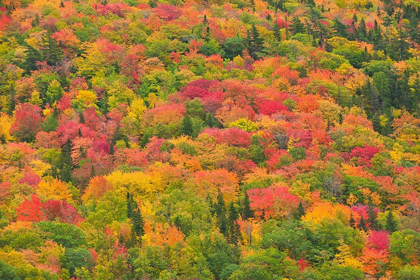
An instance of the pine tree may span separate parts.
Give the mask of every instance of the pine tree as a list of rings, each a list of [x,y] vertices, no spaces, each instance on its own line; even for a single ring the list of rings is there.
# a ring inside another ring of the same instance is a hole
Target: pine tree
[[[37,69],[37,62],[42,61],[42,57],[40,52],[28,44],[24,47],[26,47],[25,54],[25,60],[23,63],[22,68],[26,70],[25,74],[29,74],[32,70],[33,71]]]
[[[367,228],[365,218],[364,220],[363,216],[361,216],[358,227],[360,230],[366,231]]]
[[[355,221],[351,212],[349,223],[352,228],[355,228]]]
[[[42,52],[43,58],[47,63],[49,65],[53,66],[57,64],[62,58],[63,57],[63,53],[62,49],[57,43],[51,36],[52,35],[50,31],[43,37],[44,50]]]
[[[367,38],[367,30],[365,20],[366,19],[362,18],[359,25],[358,31],[359,39],[366,40]]]
[[[375,230],[379,229],[378,228],[377,224],[376,215],[372,206],[370,205],[369,204],[368,211],[368,220],[370,227],[370,229]]]
[[[215,207],[215,211],[217,218],[218,222],[218,226],[220,230],[220,232],[226,236],[227,236],[228,233],[226,213],[225,203],[224,202],[223,195],[219,189],[217,198],[217,202],[214,207]]]
[[[291,27],[291,31],[292,29],[293,34],[301,33],[305,33],[306,30],[304,25],[298,17],[294,17],[292,20]]]
[[[231,202],[229,208],[229,239],[231,243],[237,245],[240,239],[240,228],[237,222],[237,220],[239,217],[239,215],[235,206],[234,206],[233,202]]]
[[[242,217],[244,219],[248,219],[253,217],[254,215],[253,211],[250,206],[250,201],[248,193],[245,190],[244,202],[243,200]]]
[[[66,142],[63,146],[61,151],[60,162],[60,177],[62,181],[67,182],[71,182],[72,178],[71,173],[73,169],[73,166],[71,154],[72,146],[73,146],[71,140],[68,138]]]
[[[397,223],[392,212],[393,211],[388,211],[388,213],[386,217],[385,230],[386,230],[391,233],[395,232],[397,229]]]
[[[296,219],[299,220],[305,215],[305,210],[301,201],[300,201],[298,206],[297,208]]]
[[[96,177],[95,176],[95,169],[93,164],[91,165],[90,178]]]
[[[132,238],[134,242],[138,241],[140,242],[141,241],[140,237],[144,235],[144,221],[139,207],[137,203],[129,192],[127,192],[126,198],[127,204],[127,216],[132,222]]]
[[[16,92],[14,82],[10,84],[10,96],[8,105],[7,109],[7,113],[10,115],[12,115],[15,110],[16,104]]]
[[[181,134],[191,136],[193,133],[193,126],[192,121],[189,115],[187,115],[182,119],[181,124],[180,130]]]
[[[274,24],[273,33],[274,33],[274,37],[277,41],[281,41],[281,38],[280,29],[276,21]]]
[[[335,35],[346,38],[348,36],[347,27],[346,25],[341,22],[338,18],[335,18],[333,21],[333,28],[335,32]]]

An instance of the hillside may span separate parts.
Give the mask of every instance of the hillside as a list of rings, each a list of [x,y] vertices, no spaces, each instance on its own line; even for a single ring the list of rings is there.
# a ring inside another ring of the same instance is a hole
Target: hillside
[[[200,279],[249,280],[312,279],[316,280],[389,279],[420,280],[420,2],[416,0],[231,0],[176,1],[138,0],[1,0],[0,5],[0,279],[106,280],[117,279]]]

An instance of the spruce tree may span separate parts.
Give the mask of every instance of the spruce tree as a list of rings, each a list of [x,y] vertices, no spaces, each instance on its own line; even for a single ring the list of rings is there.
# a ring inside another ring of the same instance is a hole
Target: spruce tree
[[[248,193],[245,190],[244,202],[243,200],[242,217],[244,219],[248,219],[253,217],[254,215],[253,211],[250,206],[250,201]]]
[[[189,115],[187,115],[182,119],[181,124],[180,130],[181,134],[191,136],[193,133],[193,126],[192,121]]]
[[[304,25],[298,17],[294,17],[292,20],[291,27],[291,31],[292,29],[293,34],[301,33],[305,33],[306,29]]]
[[[375,230],[379,229],[378,228],[377,224],[376,215],[372,206],[370,205],[369,204],[368,211],[368,220],[370,227],[370,229]]]
[[[355,224],[356,224],[352,214],[351,212],[349,223],[352,228],[355,228]]]
[[[240,239],[240,228],[237,222],[239,215],[237,210],[232,201],[229,206],[229,240],[231,243],[236,245]]]
[[[227,224],[226,211],[223,195],[219,189],[218,191],[217,202],[215,206],[215,211],[217,218],[218,222],[218,226],[220,230],[220,232],[226,236],[227,236],[228,231]]]
[[[397,223],[392,212],[393,211],[388,211],[388,213],[386,217],[385,230],[386,230],[391,233],[395,232],[397,229]]]
[[[366,231],[367,228],[365,218],[364,220],[363,216],[361,216],[358,227],[360,230]]]
[[[73,169],[73,166],[71,154],[72,146],[73,146],[71,140],[68,138],[66,142],[63,146],[61,151],[60,162],[60,177],[62,181],[67,182],[71,182],[72,178],[71,173]]]
[[[296,219],[299,220],[305,215],[305,211],[302,203],[300,200],[298,207],[297,206]]]

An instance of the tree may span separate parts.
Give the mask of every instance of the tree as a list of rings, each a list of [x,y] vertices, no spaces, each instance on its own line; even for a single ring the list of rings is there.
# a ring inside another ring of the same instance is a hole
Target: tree
[[[41,124],[43,120],[41,113],[41,107],[27,103],[22,103],[17,106],[15,114],[15,121],[11,128],[11,133],[18,137],[22,141],[32,142],[35,138],[36,133],[41,129]]]
[[[237,245],[240,240],[241,234],[239,225],[237,221],[239,217],[238,211],[237,210],[233,202],[234,201],[232,201],[229,206],[229,210],[228,229],[228,240],[233,244]]]
[[[397,223],[392,212],[393,211],[388,211],[388,213],[386,217],[385,226],[385,230],[386,230],[391,233],[395,232],[397,229]]]
[[[290,26],[290,28],[293,33],[294,34],[301,33],[305,33],[306,31],[304,24],[301,21],[298,17],[294,17]]]
[[[245,191],[244,199],[243,202],[242,215],[242,219],[248,219],[253,217],[254,215],[254,213],[252,209],[251,208],[250,203],[250,199],[247,191]]]
[[[218,226],[220,231],[223,235],[228,236],[228,232],[227,221],[225,204],[222,193],[219,188],[217,198],[217,202],[214,206],[217,219],[218,223]]]
[[[187,115],[181,120],[180,131],[181,134],[191,136],[193,133],[193,126],[191,118],[189,115]]]
[[[73,161],[71,155],[73,145],[69,137],[67,140],[63,146],[61,150],[60,162],[59,163],[60,173],[60,177],[62,181],[66,182],[70,182],[72,181],[72,177],[71,173],[73,169]]]

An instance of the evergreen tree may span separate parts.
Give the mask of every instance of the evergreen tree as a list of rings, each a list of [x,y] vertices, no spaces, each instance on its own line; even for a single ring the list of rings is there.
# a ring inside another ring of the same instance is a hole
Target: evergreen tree
[[[264,50],[264,40],[260,35],[254,23],[253,25],[252,23],[251,32],[248,29],[247,34],[247,40],[248,50],[251,57],[255,59],[259,58],[262,54]]]
[[[356,224],[352,214],[351,212],[349,223],[352,228],[355,228],[355,224]]]
[[[395,232],[397,229],[397,223],[392,212],[393,211],[388,211],[388,213],[386,217],[385,230],[386,230],[391,233]]]
[[[379,229],[378,228],[376,217],[376,215],[372,206],[373,205],[369,205],[368,210],[368,220],[370,227],[370,229],[375,230]]]
[[[240,228],[237,222],[239,215],[237,210],[233,203],[234,202],[231,202],[229,208],[229,227],[229,241],[233,244],[237,245],[240,239]]]
[[[37,69],[37,62],[42,61],[42,57],[40,52],[28,44],[26,44],[25,56],[25,60],[23,63],[22,68],[27,71],[25,71],[25,74],[29,74],[32,70],[33,71]]]
[[[305,26],[298,17],[294,17],[292,20],[291,26],[290,26],[293,33],[294,34],[301,33],[305,33],[306,29],[305,30]]]
[[[248,219],[253,217],[254,215],[254,213],[250,206],[250,199],[248,194],[245,190],[244,202],[243,200],[242,217],[244,219]]]
[[[274,33],[274,37],[277,41],[281,41],[281,35],[279,26],[278,25],[276,21],[274,24],[273,33]]]
[[[219,189],[218,191],[217,202],[214,206],[215,208],[215,212],[217,217],[218,225],[220,232],[226,236],[228,235],[227,220],[226,215],[226,211],[223,195]]]
[[[305,215],[305,210],[301,201],[300,201],[298,206],[297,208],[296,215],[296,219],[299,220]]]
[[[91,165],[90,178],[96,177],[95,176],[95,169],[93,164]]]
[[[191,118],[189,115],[187,115],[182,119],[181,123],[180,132],[181,134],[191,136],[193,133],[193,126]]]
[[[68,138],[66,142],[63,146],[61,151],[60,162],[60,177],[62,181],[67,182],[71,182],[72,178],[71,173],[73,169],[73,166],[71,154],[72,146],[73,146],[71,140]]]
[[[364,218],[362,217],[364,216],[361,216],[358,227],[360,230],[366,231],[367,229],[366,222]]]
[[[15,110],[16,104],[16,94],[15,85],[13,81],[10,86],[10,95],[7,109],[7,113],[10,115],[12,115]]]
[[[57,64],[62,58],[63,57],[63,53],[62,49],[57,43],[51,36],[52,35],[50,31],[43,38],[44,49],[42,52],[43,58],[47,63],[49,65],[53,66]]]
[[[368,39],[367,38],[367,30],[365,20],[366,19],[362,18],[359,25],[358,30],[359,39],[364,40]]]
[[[341,22],[338,18],[334,18],[333,23],[333,29],[336,36],[347,38],[348,34],[347,30],[347,26]]]

